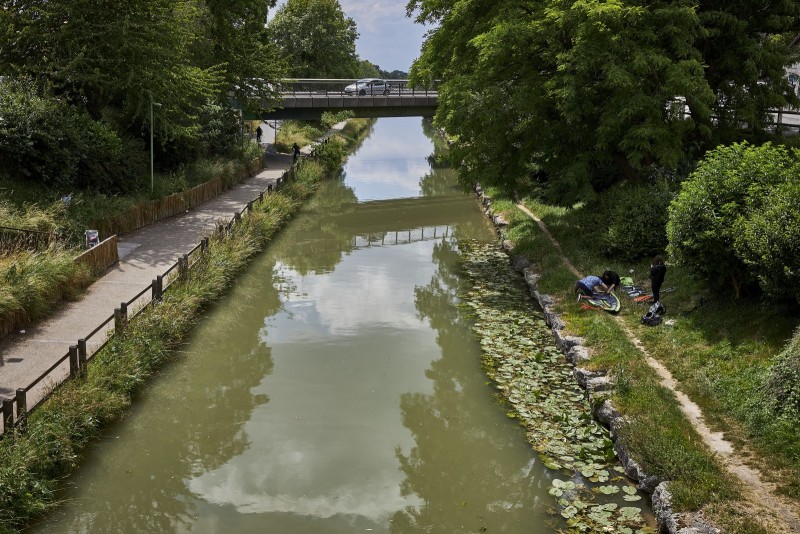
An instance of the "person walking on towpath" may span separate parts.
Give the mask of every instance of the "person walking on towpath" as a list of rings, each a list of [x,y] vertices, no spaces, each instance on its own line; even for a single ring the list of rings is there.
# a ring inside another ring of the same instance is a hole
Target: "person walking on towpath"
[[[292,148],[293,150],[293,163],[295,163],[300,154],[300,148],[298,144],[294,143]]]
[[[256,133],[256,137],[257,143],[259,143],[260,145],[261,142],[263,131],[260,125],[259,125],[256,130],[255,133]]]
[[[595,288],[601,287],[603,292],[607,292],[609,291],[608,287],[603,282],[600,277],[590,275],[575,282],[575,292],[578,293],[578,301],[584,298],[594,298],[598,296],[598,293]]]

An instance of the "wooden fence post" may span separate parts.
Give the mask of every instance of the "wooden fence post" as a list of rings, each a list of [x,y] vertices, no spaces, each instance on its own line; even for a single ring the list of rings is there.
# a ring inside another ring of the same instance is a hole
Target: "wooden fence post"
[[[114,310],[115,322],[115,330],[122,330],[126,325],[128,320],[127,303],[124,302],[120,304],[120,307]]]
[[[247,204],[247,208],[246,208],[248,213],[252,212],[253,206],[253,202],[251,201],[250,200]]]
[[[27,402],[26,391],[22,388],[18,388],[16,391],[17,417],[17,421],[15,425],[21,433],[25,433],[27,429]]]
[[[4,427],[4,433],[8,432],[13,428],[14,420],[14,415],[13,400],[9,399],[3,399],[2,407]]]
[[[71,345],[69,348],[69,376],[72,380],[77,377],[80,371],[79,366],[78,349],[77,345]]]
[[[82,338],[78,340],[78,360],[81,378],[87,376],[87,363],[88,359],[86,339]]]

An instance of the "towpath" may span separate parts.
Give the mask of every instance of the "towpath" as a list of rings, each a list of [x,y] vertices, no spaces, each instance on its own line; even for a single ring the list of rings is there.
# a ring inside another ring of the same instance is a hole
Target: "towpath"
[[[91,285],[78,301],[66,303],[45,320],[13,333],[0,340],[0,398],[13,398],[18,388],[26,388],[68,352],[70,347],[89,334],[112,314],[121,302],[127,302],[198,244],[200,240],[213,232],[218,221],[228,221],[249,202],[270,185],[274,185],[292,163],[292,155],[268,153],[265,159],[265,170],[232,189],[197,207],[184,213],[139,229],[119,237],[118,249],[120,261]],[[29,391],[27,402],[30,407],[44,396],[52,383],[52,379],[46,379]],[[59,379],[68,375],[68,364],[64,363],[53,371],[52,377]],[[106,337],[102,331],[88,343],[90,351],[101,344]],[[309,154],[311,146],[301,149],[302,154]],[[341,130],[343,123],[333,127]],[[114,327],[112,322],[106,329]]]

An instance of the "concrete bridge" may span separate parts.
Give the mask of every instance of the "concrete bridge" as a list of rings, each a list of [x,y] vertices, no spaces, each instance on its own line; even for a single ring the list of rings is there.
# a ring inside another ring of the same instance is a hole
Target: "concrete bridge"
[[[334,112],[349,110],[353,111],[356,117],[376,118],[380,117],[433,116],[438,104],[438,87],[417,87],[409,85],[408,80],[383,80],[384,84],[373,88],[362,85],[352,87],[358,80],[348,79],[297,79],[284,81],[280,93],[281,97],[274,110],[257,114],[245,114],[244,118],[250,120],[260,119],[265,121],[290,119],[301,120],[319,119],[324,111]]]

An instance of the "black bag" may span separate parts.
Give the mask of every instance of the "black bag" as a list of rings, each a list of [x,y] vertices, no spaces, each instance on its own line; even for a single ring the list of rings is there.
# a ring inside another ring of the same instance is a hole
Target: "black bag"
[[[653,311],[649,311],[641,318],[641,324],[649,326],[656,326],[660,324],[662,320],[661,316]]]

